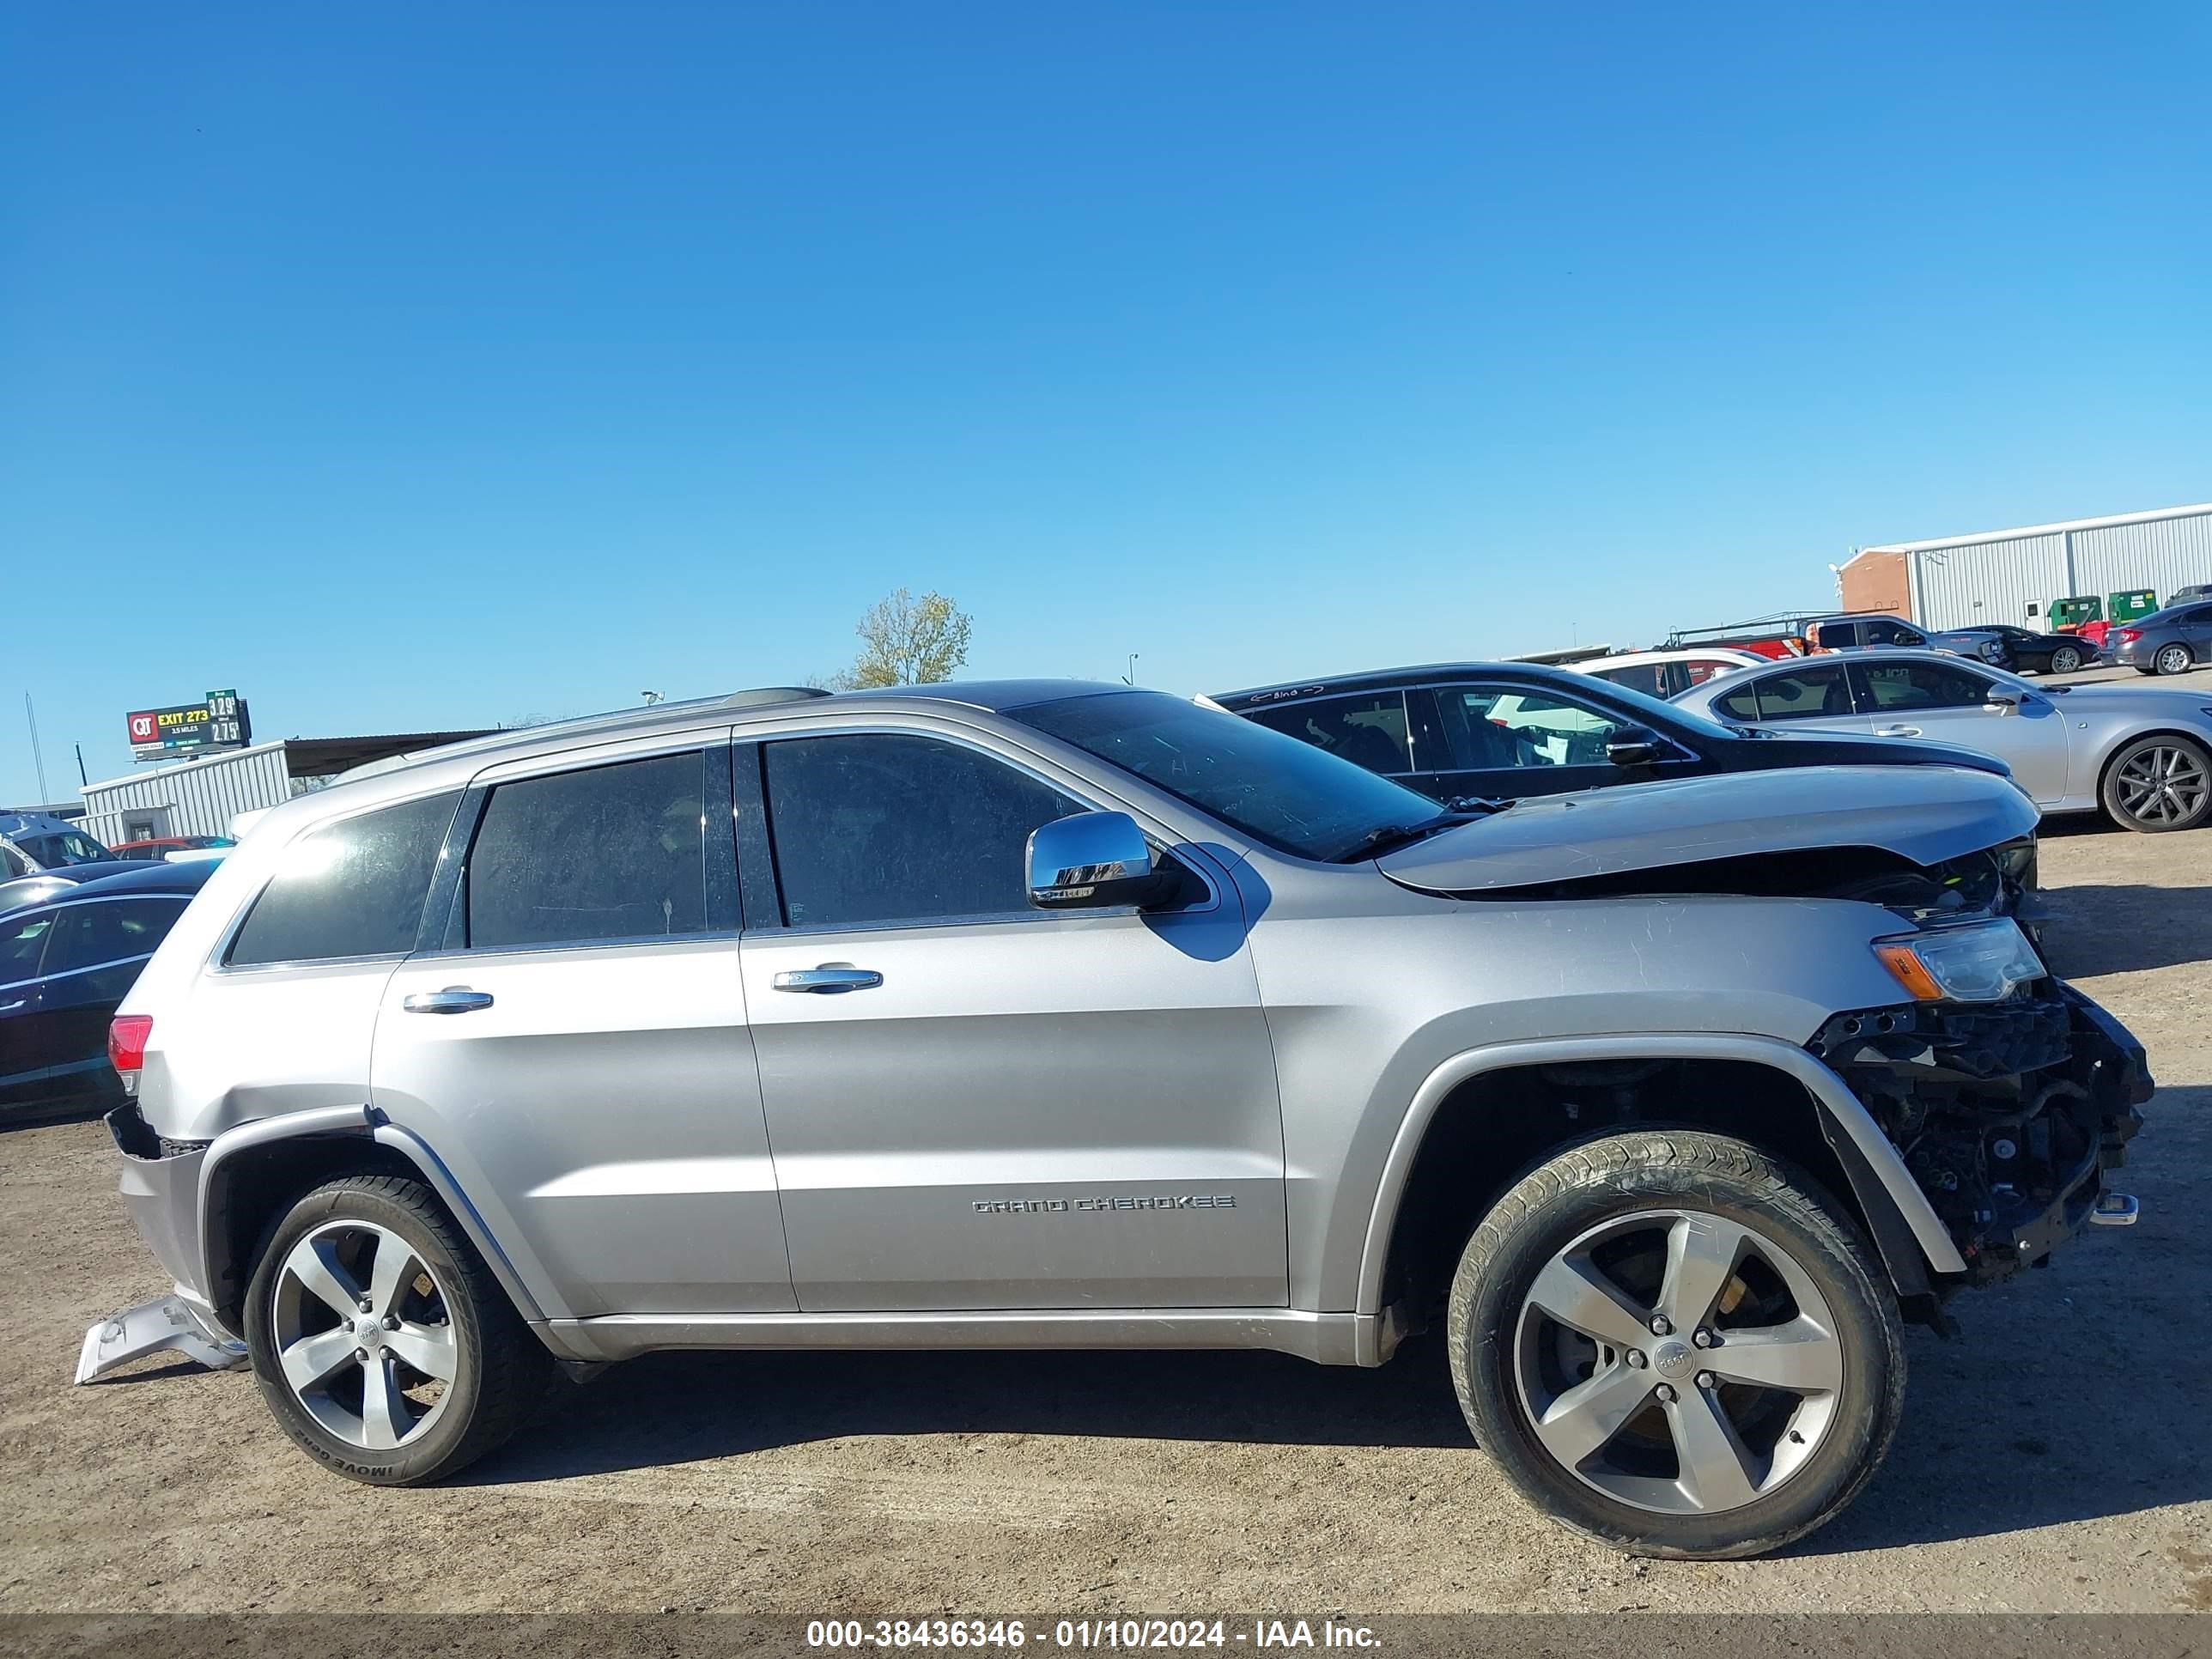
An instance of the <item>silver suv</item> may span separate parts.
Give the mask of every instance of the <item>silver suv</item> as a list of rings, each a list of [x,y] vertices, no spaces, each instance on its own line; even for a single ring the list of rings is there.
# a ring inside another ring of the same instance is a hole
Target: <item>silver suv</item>
[[[1148,1346],[1277,1349],[1328,1364],[1379,1365],[1410,1330],[1439,1325],[1473,1432],[1528,1498],[1583,1533],[1651,1554],[1729,1557],[1773,1548],[1833,1515],[1875,1470],[1899,1421],[1905,1322],[1945,1324],[1948,1294],[2038,1261],[2094,1217],[2130,1219],[2134,1200],[2103,1190],[2150,1088],[2139,1046],[2047,969],[2010,915],[2035,811],[2001,777],[1937,767],[1724,775],[1455,811],[1260,725],[1157,692],[1053,682],[929,687],[830,698],[774,691],[510,733],[380,765],[272,811],[209,881],[118,1014],[112,1056],[135,1097],[112,1116],[127,1202],[177,1291],[88,1333],[82,1376],[161,1344],[216,1360],[243,1347],[283,1429],[329,1468],[385,1485],[448,1475],[505,1439],[561,1373],[666,1348]]]

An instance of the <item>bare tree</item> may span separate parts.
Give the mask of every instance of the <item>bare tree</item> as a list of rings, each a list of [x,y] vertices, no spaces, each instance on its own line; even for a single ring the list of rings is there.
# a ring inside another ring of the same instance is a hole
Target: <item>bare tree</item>
[[[917,599],[903,586],[868,609],[856,629],[864,647],[842,680],[854,690],[947,680],[966,661],[973,620],[948,598],[932,590]]]

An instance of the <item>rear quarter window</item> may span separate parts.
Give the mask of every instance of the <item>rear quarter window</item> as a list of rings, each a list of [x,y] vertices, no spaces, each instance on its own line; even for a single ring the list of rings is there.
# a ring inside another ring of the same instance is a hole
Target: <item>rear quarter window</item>
[[[226,958],[230,966],[247,966],[407,953],[414,948],[434,866],[460,797],[455,792],[363,813],[301,836],[283,852],[277,870],[256,899]]]

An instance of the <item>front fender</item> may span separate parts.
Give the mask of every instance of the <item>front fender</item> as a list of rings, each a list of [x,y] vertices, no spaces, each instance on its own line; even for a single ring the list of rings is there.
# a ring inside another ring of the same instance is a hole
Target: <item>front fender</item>
[[[1419,1148],[1438,1109],[1455,1087],[1485,1073],[1520,1066],[1597,1060],[1703,1059],[1753,1063],[1786,1073],[1805,1087],[1863,1206],[1872,1218],[1896,1217],[1911,1237],[1908,1246],[1878,1218],[1874,1229],[1894,1283],[1925,1288],[1927,1273],[1963,1273],[1966,1265],[1896,1149],[1840,1078],[1806,1050],[1776,1038],[1750,1035],[1652,1033],[1558,1038],[1501,1043],[1463,1052],[1434,1068],[1419,1089],[1390,1148],[1370,1212],[1360,1261],[1355,1309],[1363,1315],[1382,1312],[1383,1275],[1399,1208]],[[1917,1245],[1920,1260],[1899,1261]]]

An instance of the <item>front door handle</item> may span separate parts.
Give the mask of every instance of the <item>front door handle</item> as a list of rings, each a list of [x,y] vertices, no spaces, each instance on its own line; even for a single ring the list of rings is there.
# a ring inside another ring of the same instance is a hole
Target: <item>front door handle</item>
[[[409,994],[403,1000],[403,1010],[414,1013],[458,1014],[481,1010],[493,1006],[494,999],[491,994],[476,991],[465,987],[449,987],[439,991]]]
[[[779,971],[773,975],[772,987],[775,991],[835,994],[878,988],[884,982],[880,972],[852,967],[848,964],[825,964],[811,969]]]
[[[1893,725],[1875,727],[1873,734],[1878,737],[1898,738],[1917,738],[1923,734],[1920,726],[1908,725]]]

